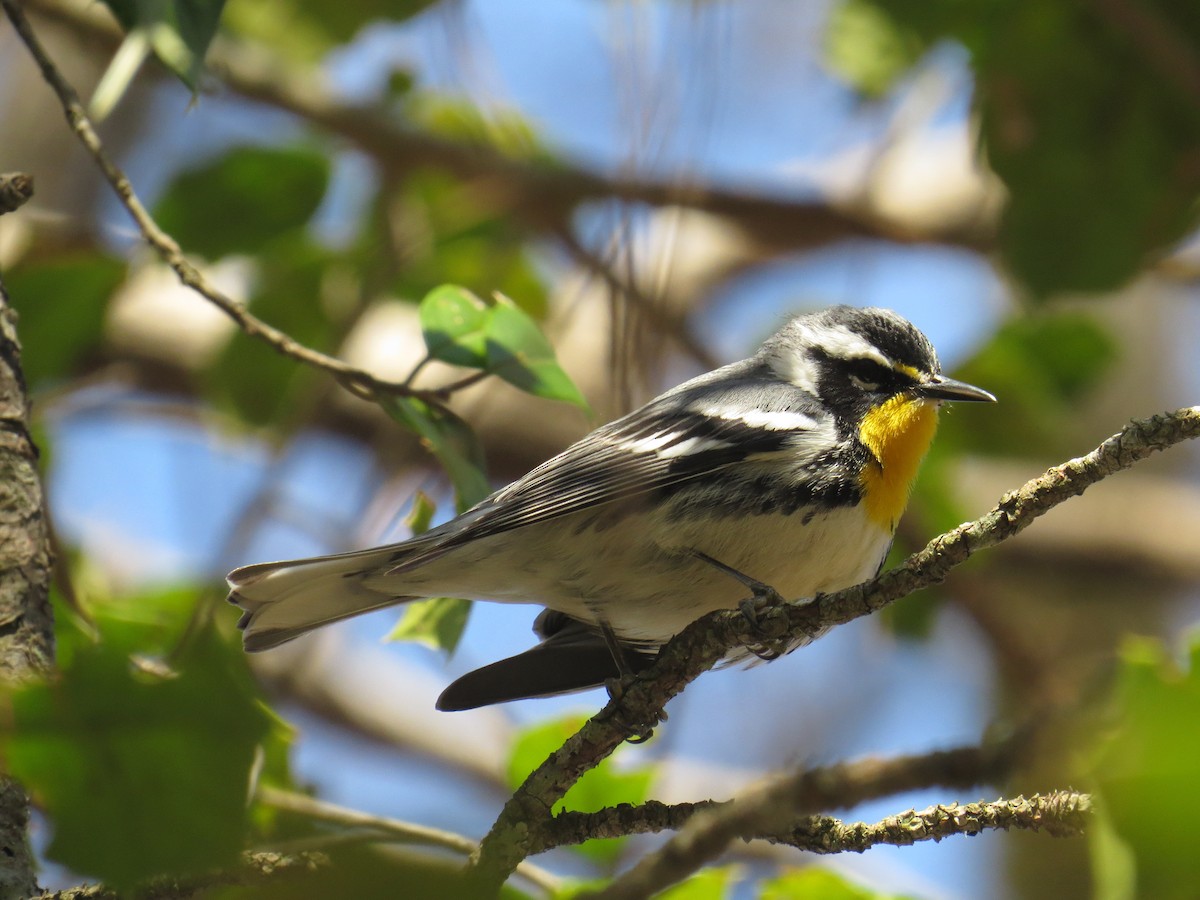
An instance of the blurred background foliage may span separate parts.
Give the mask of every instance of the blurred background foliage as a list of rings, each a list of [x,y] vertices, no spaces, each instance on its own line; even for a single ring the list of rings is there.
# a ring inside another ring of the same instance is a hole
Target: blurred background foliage
[[[384,376],[432,389],[481,375],[444,407],[420,400],[365,401],[242,333],[150,259],[71,138],[8,25],[0,27],[0,170],[30,170],[39,183],[34,204],[0,220],[0,268],[16,309],[59,546],[59,676],[9,693],[4,701],[3,764],[33,791],[45,883],[65,885],[87,877],[125,888],[157,875],[229,866],[244,847],[328,845],[337,863],[304,889],[274,884],[279,896],[393,896],[397,882],[437,897],[448,890],[447,860],[316,815],[276,809],[254,786],[294,791],[479,837],[509,790],[602,702],[593,694],[444,717],[431,700],[453,675],[528,645],[528,609],[477,610],[449,600],[347,624],[253,660],[242,656],[220,577],[236,564],[396,540],[448,517],[606,420],[687,376],[748,353],[784,314],[842,302],[893,306],[932,336],[953,374],[994,391],[1002,403],[948,413],[898,538],[896,556],[985,508],[1048,464],[1084,452],[1132,418],[1195,402],[1199,390],[1196,221],[1200,168],[1200,7],[1182,2],[706,2],[565,2],[536,12],[508,2],[115,2],[27,0],[39,34],[105,120],[101,130],[159,220],[215,282],[296,340]],[[1200,692],[1188,637],[1200,598],[1200,495],[1196,450],[1186,447],[1105,484],[926,593],[768,667],[709,675],[675,702],[657,740],[607,762],[567,797],[568,808],[725,796],[770,768],[867,752],[913,752],[978,740],[986,730],[1043,720],[1025,770],[991,794],[1076,787],[1097,791],[1104,815],[1085,842],[998,833],[934,847],[881,848],[831,869],[753,845],[671,891],[670,897],[1192,897],[1200,875],[1188,825],[1200,793]],[[640,838],[556,851],[537,861],[579,885],[616,871],[654,843]],[[928,791],[847,812],[864,819],[960,797]]]

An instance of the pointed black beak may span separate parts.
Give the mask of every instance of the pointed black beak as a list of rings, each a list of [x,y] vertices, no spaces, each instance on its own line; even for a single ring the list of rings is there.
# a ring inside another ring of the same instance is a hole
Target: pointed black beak
[[[913,389],[916,395],[926,399],[948,401],[971,401],[996,402],[996,397],[987,391],[969,384],[940,375],[935,375]]]

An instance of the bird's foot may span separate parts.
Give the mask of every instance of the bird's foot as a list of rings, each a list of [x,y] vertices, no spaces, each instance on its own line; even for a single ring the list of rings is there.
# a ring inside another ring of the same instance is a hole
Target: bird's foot
[[[665,711],[660,711],[652,721],[631,721],[619,709],[615,709],[607,715],[618,727],[631,735],[624,740],[631,744],[646,743],[653,735],[653,729],[658,723],[666,721],[668,717]],[[620,677],[607,679],[604,685],[613,704],[618,704],[637,676],[625,675]]]

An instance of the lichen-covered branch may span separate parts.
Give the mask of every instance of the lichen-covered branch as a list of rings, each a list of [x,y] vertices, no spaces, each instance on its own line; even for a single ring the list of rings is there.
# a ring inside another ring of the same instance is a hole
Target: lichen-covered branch
[[[957,834],[973,835],[988,830],[1020,830],[1043,831],[1055,837],[1071,837],[1082,835],[1092,811],[1091,795],[1073,791],[1055,791],[1044,795],[968,803],[939,804],[920,811],[909,810],[872,824],[862,822],[846,823],[829,816],[812,816],[785,835],[763,837],[768,840],[816,853],[862,852],[877,845],[907,846],[921,841],[938,840]]]
[[[889,758],[870,757],[848,763],[812,769],[771,780],[771,790],[778,790],[781,783],[795,781],[808,785],[823,785],[830,802],[821,809],[834,809],[903,792],[934,787],[963,789],[1003,780],[1016,766],[1020,755],[1027,745],[1028,733],[1023,731],[984,744]],[[705,801],[671,804],[652,801],[640,804],[612,807],[589,813],[564,811],[545,822],[534,837],[530,853],[539,853],[564,845],[575,845],[594,838],[608,838],[683,829],[695,815],[727,808],[732,802]],[[779,841],[793,833],[790,825],[778,831],[756,833],[757,837]],[[798,815],[792,810],[789,820]]]
[[[530,775],[505,806],[472,862],[478,879],[489,886],[501,884],[517,861],[527,856],[551,808],[579,778],[633,734],[657,722],[667,701],[736,646],[761,642],[764,634],[779,641],[801,642],[818,636],[831,628],[872,613],[918,589],[942,582],[951,570],[979,551],[1013,537],[1044,513],[1101,480],[1179,442],[1200,436],[1200,407],[1191,407],[1133,422],[1086,455],[1058,465],[1006,495],[984,516],[939,536],[900,565],[863,584],[836,593],[760,610],[757,623],[752,625],[740,612],[719,612],[703,617],[671,640],[655,662]]]

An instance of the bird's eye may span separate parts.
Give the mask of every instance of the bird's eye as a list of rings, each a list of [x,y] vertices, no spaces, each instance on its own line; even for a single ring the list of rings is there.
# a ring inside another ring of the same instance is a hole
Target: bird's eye
[[[846,370],[850,381],[858,388],[867,391],[877,391],[882,386],[895,381],[895,372],[890,368],[870,359],[862,358],[848,361],[846,365]]]

